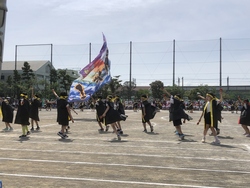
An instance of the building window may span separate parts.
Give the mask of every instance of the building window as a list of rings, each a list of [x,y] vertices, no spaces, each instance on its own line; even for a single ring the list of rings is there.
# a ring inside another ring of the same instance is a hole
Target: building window
[[[4,75],[1,75],[1,80],[5,80],[5,79]]]

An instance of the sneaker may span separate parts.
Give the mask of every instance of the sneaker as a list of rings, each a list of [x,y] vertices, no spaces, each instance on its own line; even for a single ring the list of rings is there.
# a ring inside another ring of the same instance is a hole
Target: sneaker
[[[250,134],[246,134],[246,137],[250,137]]]
[[[2,130],[4,131],[8,131],[8,127],[7,127]]]
[[[105,132],[106,130],[106,133],[109,129],[109,126],[106,126]]]
[[[142,131],[146,133],[147,131],[147,129],[145,129]]]
[[[212,144],[217,145],[221,144],[220,143],[220,140],[214,140],[216,141],[212,142]]]
[[[123,132],[121,129],[119,132],[122,136]]]
[[[64,134],[63,136],[64,138],[68,138],[68,135]]]
[[[61,137],[63,137],[63,134],[60,132],[58,132],[57,135]]]
[[[182,135],[179,135],[180,140],[184,140],[185,135],[184,134],[180,134]]]
[[[150,126],[151,132],[153,132],[154,131],[153,126]]]
[[[201,142],[203,143],[207,142],[205,140],[205,138],[202,138]]]
[[[175,131],[175,134],[178,135],[179,135],[178,131]]]
[[[245,135],[247,135],[247,133],[242,134]]]
[[[100,132],[103,132],[105,130],[102,128],[97,130]]]
[[[189,121],[194,119],[192,117],[188,115],[187,121],[188,120]]]
[[[27,135],[30,135],[30,131],[27,131]]]
[[[36,130],[40,130],[40,129],[39,125],[36,129]]]
[[[120,135],[117,135],[118,140],[120,141],[121,139]]]
[[[25,138],[26,136],[27,135],[23,135],[19,136],[19,138]]]
[[[14,128],[10,127],[9,131],[13,131],[13,129]]]
[[[30,131],[34,131],[34,130],[33,126],[30,130]]]

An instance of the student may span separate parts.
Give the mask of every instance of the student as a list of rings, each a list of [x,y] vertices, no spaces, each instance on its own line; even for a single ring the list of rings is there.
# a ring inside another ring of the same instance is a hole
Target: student
[[[217,122],[214,123],[214,127],[216,130],[216,134],[218,135],[220,134],[220,130],[218,126],[218,121],[220,121],[221,122],[223,118],[222,118],[221,114],[222,108],[221,103],[223,99],[222,98],[222,90],[220,90],[220,96],[221,94],[220,98],[222,99],[217,99],[214,95],[213,93],[212,96],[214,96],[214,100],[216,101],[216,106],[214,106],[215,110],[216,110],[216,114],[215,114],[217,118]],[[204,97],[199,94],[201,93],[198,93],[198,97],[204,100],[205,100],[204,105],[205,106],[207,101],[207,97]],[[204,114],[204,108],[203,111],[201,115],[201,118]],[[211,136],[213,136],[213,132],[210,133],[212,134],[208,134]],[[199,124],[199,123],[200,122],[196,123]]]
[[[207,93],[206,96],[206,104],[205,104],[203,112],[197,124],[201,121],[202,116],[204,116],[205,123],[204,128],[203,134],[202,143],[205,143],[206,141],[206,136],[208,129],[210,129],[215,139],[215,141],[211,143],[216,144],[220,144],[220,140],[218,138],[216,131],[216,129],[218,125],[218,119],[221,117],[218,117],[218,110],[217,106],[221,101],[222,103],[222,90],[220,90],[220,100],[217,100],[214,94],[212,93]]]
[[[100,132],[104,131],[104,129],[102,125],[103,123],[104,125],[104,120],[103,116],[101,119],[101,117],[105,111],[106,110],[106,106],[105,102],[103,102],[102,96],[98,96],[96,101],[95,103],[96,115],[96,119],[100,128],[99,130]],[[109,130],[109,126],[107,125],[105,125],[106,127],[105,131],[107,132]]]
[[[24,138],[31,133],[28,130],[28,125],[30,125],[29,119],[30,105],[28,99],[28,95],[25,93],[21,93],[20,96],[22,98],[20,98],[18,107],[14,123],[17,124],[21,124],[22,128],[22,135],[18,137],[20,138]]]
[[[241,108],[241,113],[239,123],[239,125],[240,123],[245,132],[243,135],[247,136],[245,137],[250,137],[250,131],[248,127],[249,125],[250,127],[250,106],[249,101],[250,100],[246,99],[243,101],[239,98],[240,103],[243,105],[242,110]]]
[[[31,88],[32,92],[32,99],[30,109],[31,126],[31,129],[29,130],[34,131],[34,121],[36,125],[36,130],[40,130],[40,128],[38,124],[38,121],[40,121],[39,114],[39,112],[40,102],[41,104],[39,96],[37,95],[38,94],[34,95],[33,90],[33,88]]]
[[[154,130],[152,125],[150,121],[150,119],[153,119],[152,112],[151,104],[149,103],[147,99],[148,99],[146,95],[142,95],[141,98],[141,106],[142,116],[142,120],[143,128],[144,128],[143,132],[147,132],[146,124],[148,124],[150,127],[151,132],[155,131]]]
[[[124,105],[122,104],[120,99],[118,95],[115,99],[115,109],[117,110],[121,117],[125,119],[126,121],[127,116],[125,114]],[[120,121],[118,121],[116,122],[118,127],[118,132],[119,130],[120,134],[124,134],[123,133]]]
[[[119,131],[117,130],[117,126],[116,122],[122,120],[119,113],[114,108],[114,104],[112,100],[113,98],[111,95],[107,96],[106,107],[106,108],[104,112],[100,117],[101,118],[106,118],[104,119],[105,125],[111,124],[112,127],[114,132],[117,136],[118,140],[121,140],[121,137]]]
[[[11,125],[9,124],[13,122],[13,113],[14,109],[9,103],[8,99],[4,99],[4,101],[1,97],[0,100],[2,103],[1,107],[2,115],[2,121],[5,122],[6,128],[3,129],[3,131],[12,131],[13,129]]]
[[[175,132],[179,137],[180,140],[184,140],[185,136],[182,131],[181,124],[182,126],[182,119],[184,119],[183,123],[185,123],[186,120],[192,120],[193,118],[186,114],[184,110],[185,109],[185,105],[183,100],[179,94],[174,95],[174,96],[170,94],[170,93],[165,90],[164,92],[170,97],[170,107],[169,111],[170,113],[169,117],[169,121],[172,121],[175,128],[176,129]]]
[[[67,100],[68,96],[66,92],[62,92],[59,97],[54,90],[53,88],[52,91],[57,98],[57,121],[60,126],[61,124],[61,130],[56,134],[59,136],[63,139],[67,138],[68,136],[66,134],[66,130],[70,120],[74,123],[74,120],[71,114],[70,106]]]

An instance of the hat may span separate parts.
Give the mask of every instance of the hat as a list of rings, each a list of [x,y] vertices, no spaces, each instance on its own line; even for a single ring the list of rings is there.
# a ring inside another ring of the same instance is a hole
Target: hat
[[[28,97],[27,93],[22,92],[20,95],[21,97],[28,98]]]
[[[212,99],[216,96],[212,93],[210,92],[205,95],[208,96],[212,98]]]
[[[112,95],[108,95],[107,98],[108,99],[112,100],[111,99],[113,98]]]

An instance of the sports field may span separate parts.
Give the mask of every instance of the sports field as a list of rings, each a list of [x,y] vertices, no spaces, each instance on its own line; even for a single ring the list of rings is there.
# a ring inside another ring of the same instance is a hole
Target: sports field
[[[42,188],[115,188],[119,187],[128,188],[188,187],[193,188],[207,187],[212,188],[216,187],[245,188],[250,187],[250,139],[242,135],[244,131],[237,123],[239,114],[223,112],[223,122],[219,124],[221,131],[219,137],[221,141],[221,145],[212,145],[213,137],[207,135],[207,143],[201,143],[203,125],[196,125],[201,112],[196,111],[190,115],[194,118],[181,127],[186,136],[184,141],[179,141],[175,134],[173,125],[168,120],[168,111],[158,112],[152,122],[154,129],[154,133],[144,133],[141,121],[141,112],[127,111],[128,119],[122,123],[123,131],[122,141],[118,141],[111,129],[107,132],[100,133],[98,125],[95,119],[95,112],[88,110],[81,112],[77,109],[78,115],[73,113],[76,122],[72,125],[67,139],[63,140],[57,134],[60,128],[56,121],[56,110],[47,111],[43,109],[40,113],[40,124],[41,130],[33,132],[28,138],[20,139],[21,131],[21,126],[13,124],[14,132],[0,132],[0,178],[4,188],[27,188],[31,187]],[[0,127],[5,128],[3,121]]]

